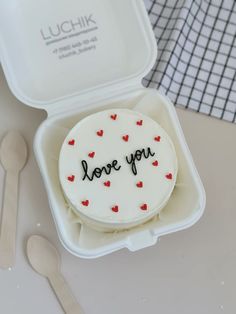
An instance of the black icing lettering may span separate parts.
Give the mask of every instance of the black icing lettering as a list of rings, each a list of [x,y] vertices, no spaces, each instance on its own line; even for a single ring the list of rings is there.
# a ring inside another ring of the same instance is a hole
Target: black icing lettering
[[[93,177],[96,176],[94,177],[100,178],[102,174],[104,168],[100,169],[101,168],[95,168],[93,172]]]
[[[89,176],[88,171],[88,165],[86,161],[85,160],[81,160],[83,161],[81,162],[84,173],[84,175],[82,179],[83,181],[87,178],[89,181],[93,181],[94,177],[99,178],[105,173],[107,175],[109,175],[111,172],[113,168],[115,171],[119,171],[121,168],[122,167],[118,165],[118,161],[117,160],[113,160],[113,161],[110,165],[110,163],[105,166],[101,167],[103,168],[96,167],[93,171],[91,175],[92,176]]]
[[[145,150],[143,149],[142,151],[138,150],[137,150],[135,154],[136,160],[140,161],[142,159],[142,155],[146,156],[145,155]]]
[[[87,162],[85,160],[81,160],[83,161],[81,162],[84,173],[82,180],[88,179],[89,181],[93,181],[94,177],[99,178],[104,174],[109,175],[111,175],[110,174],[112,170],[117,171],[121,170],[121,166],[119,165],[117,160],[113,160],[110,164],[109,162],[106,166],[100,167],[102,168],[96,167],[92,172],[90,176],[88,173],[89,171]],[[150,147],[141,150],[137,150],[129,156],[126,156],[126,159],[127,163],[131,165],[131,168],[134,175],[137,175],[137,172],[136,161],[141,161],[143,157],[144,158],[147,159],[151,156],[153,157],[155,154],[155,152],[152,152]]]
[[[144,156],[146,159],[150,157],[148,156],[153,156],[151,157],[155,156],[155,152],[152,152],[150,147],[148,147],[147,150],[147,154],[145,154],[145,149],[144,152]]]
[[[153,157],[155,154],[155,152],[152,152],[150,147],[146,148],[148,149],[136,150],[135,153],[130,155],[130,159],[127,155],[126,158],[127,163],[131,165],[131,168],[134,175],[137,175],[137,172],[136,161],[140,161],[143,157],[146,159],[147,159],[151,156]]]
[[[89,177],[88,172],[88,165],[86,161],[84,160],[81,162],[82,166],[83,169],[85,174],[84,175],[82,179],[84,181],[87,177],[91,182],[93,179]]]
[[[112,163],[112,167],[117,171],[118,171],[122,168],[121,167],[120,165],[118,165],[118,161],[116,160],[115,159]],[[116,168],[117,165],[119,166],[117,167]]]
[[[135,160],[134,154],[131,154],[130,157],[130,161],[127,155],[126,159],[127,163],[132,165],[131,168],[134,175],[137,175],[137,170]]]
[[[104,172],[107,174],[105,175],[109,175],[111,172],[112,165],[111,164],[107,164],[107,167],[104,167]]]

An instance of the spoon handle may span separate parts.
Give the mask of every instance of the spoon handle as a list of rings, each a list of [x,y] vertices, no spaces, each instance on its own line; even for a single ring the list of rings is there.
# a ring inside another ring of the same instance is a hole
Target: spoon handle
[[[66,314],[82,314],[84,313],[82,309],[78,303],[77,303],[76,299],[70,289],[62,274],[59,272],[55,272],[51,274],[50,274],[48,278],[51,285],[56,295]]]
[[[5,186],[4,199],[2,213],[2,219],[0,237],[0,267],[5,269],[13,266],[15,259],[15,252],[16,232],[17,214],[18,192],[18,172],[13,171],[7,171],[6,175]]]

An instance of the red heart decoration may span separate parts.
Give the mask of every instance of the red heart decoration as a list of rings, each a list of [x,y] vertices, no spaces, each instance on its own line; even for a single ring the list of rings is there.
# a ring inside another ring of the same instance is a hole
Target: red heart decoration
[[[158,136],[154,138],[155,141],[160,142],[161,138],[162,137]]]
[[[138,126],[142,126],[143,122],[143,120],[139,120],[141,121],[137,121],[136,123]]]
[[[74,182],[75,178],[75,176],[73,174],[72,176],[68,176],[68,179],[67,177],[68,181],[73,182]]]
[[[153,166],[157,167],[159,163],[158,162],[157,160],[152,163]]]
[[[119,211],[119,207],[117,205],[113,207],[112,206],[112,211],[117,213]]]
[[[101,130],[97,132],[97,135],[101,137],[103,136],[104,132],[105,131]]]
[[[111,183],[110,181],[106,181],[105,183],[104,181],[104,186],[109,187],[110,187]]]
[[[166,175],[166,178],[170,180],[172,180],[173,176],[172,173],[170,173]]]
[[[147,204],[144,204],[140,206],[141,210],[147,210],[148,208]]]
[[[83,206],[88,207],[89,203],[89,200],[86,200],[81,202]]]
[[[136,185],[138,188],[142,188],[143,186],[143,182],[141,181],[136,184]]]
[[[94,158],[95,154],[95,152],[92,152],[87,155],[91,158]]]
[[[115,115],[111,115],[110,117],[112,120],[116,120],[117,118],[117,114],[113,114]]]
[[[129,138],[129,135],[126,135],[121,138],[126,142],[128,142]]]
[[[71,140],[67,143],[72,146],[75,144],[75,140],[73,139],[74,140]]]

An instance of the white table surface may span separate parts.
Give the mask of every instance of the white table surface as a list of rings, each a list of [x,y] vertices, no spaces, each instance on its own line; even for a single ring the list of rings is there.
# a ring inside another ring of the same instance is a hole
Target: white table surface
[[[178,314],[212,314],[223,313],[232,314],[236,313],[236,157],[236,125],[220,121],[198,114],[178,109],[177,111],[188,143],[205,186],[207,195],[207,205],[205,213],[201,220],[190,229],[162,237],[157,245],[134,253],[123,250],[95,260],[85,260],[77,258],[65,251],[59,242],[50,211],[44,186],[32,151],[32,142],[37,128],[46,117],[45,112],[27,107],[16,100],[9,90],[0,70],[0,139],[8,129],[19,129],[26,138],[29,148],[29,159],[20,179],[20,191],[16,264],[12,270],[0,271],[0,314],[59,314],[63,312],[47,281],[33,271],[29,265],[25,252],[27,238],[33,234],[39,234],[47,237],[60,251],[62,259],[62,270],[77,298],[87,314]],[[2,198],[4,171],[0,166],[0,201]]]

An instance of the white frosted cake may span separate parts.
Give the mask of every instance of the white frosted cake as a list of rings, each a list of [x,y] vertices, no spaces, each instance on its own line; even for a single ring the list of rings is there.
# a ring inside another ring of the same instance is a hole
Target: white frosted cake
[[[148,221],[160,212],[170,197],[175,185],[177,173],[177,159],[173,143],[167,134],[159,124],[147,116],[128,109],[112,109],[91,115],[77,123],[69,133],[62,146],[59,159],[59,176],[62,189],[67,200],[76,215],[78,215],[81,221],[98,230],[105,231],[128,229]]]

